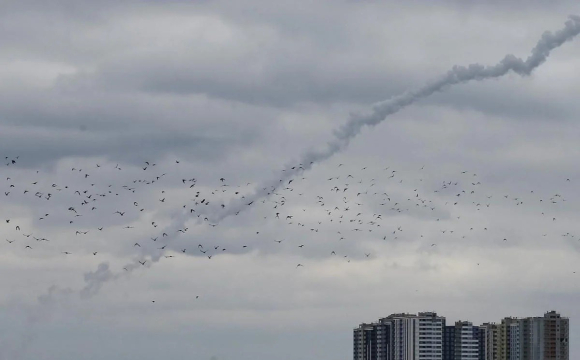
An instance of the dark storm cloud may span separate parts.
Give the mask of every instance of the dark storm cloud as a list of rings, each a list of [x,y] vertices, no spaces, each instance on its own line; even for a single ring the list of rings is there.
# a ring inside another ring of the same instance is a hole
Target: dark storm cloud
[[[134,163],[162,158],[170,154],[177,156],[192,156],[199,160],[213,160],[221,158],[234,148],[255,142],[269,126],[268,124],[252,128],[252,124],[259,124],[262,119],[270,117],[273,112],[244,106],[235,107],[222,102],[209,102],[201,98],[181,98],[173,99],[165,97],[134,96],[123,94],[109,94],[82,89],[70,88],[63,85],[51,91],[44,90],[20,91],[5,97],[1,113],[3,117],[0,147],[0,153],[10,155],[22,154],[23,164],[30,163],[41,164],[68,156],[103,156]],[[242,123],[223,126],[242,108],[251,118]],[[129,150],[138,148],[138,152]]]

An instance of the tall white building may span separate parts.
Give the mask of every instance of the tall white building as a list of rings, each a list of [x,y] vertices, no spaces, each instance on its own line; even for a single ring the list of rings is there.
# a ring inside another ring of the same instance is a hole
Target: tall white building
[[[479,339],[476,330],[471,322],[464,321],[460,321],[455,323],[456,331],[455,354],[455,360],[478,360],[479,356]]]
[[[393,360],[443,360],[443,329],[445,325],[445,318],[437,316],[435,312],[422,312],[417,315],[407,314],[394,314],[384,319],[393,323],[393,342],[392,346],[393,350]]]
[[[443,329],[445,325],[445,318],[437,316],[437,314],[433,312],[424,312],[418,314],[418,329],[415,348],[418,355],[418,359],[427,360],[433,360],[442,359],[443,349],[442,351],[443,343]]]

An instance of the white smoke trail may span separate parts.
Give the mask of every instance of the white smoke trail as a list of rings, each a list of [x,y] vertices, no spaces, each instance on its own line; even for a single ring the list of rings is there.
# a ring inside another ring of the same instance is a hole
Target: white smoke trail
[[[571,40],[580,33],[580,16],[570,15],[569,20],[565,22],[564,28],[553,33],[549,31],[544,32],[527,59],[523,60],[512,55],[506,55],[498,64],[491,66],[485,66],[478,64],[473,64],[466,66],[455,66],[444,75],[415,90],[409,91],[387,100],[374,104],[370,113],[366,114],[353,114],[347,123],[333,132],[334,138],[324,149],[307,151],[294,165],[287,166],[286,171],[279,177],[263,183],[251,194],[242,199],[234,199],[226,205],[225,210],[214,204],[206,208],[209,219],[212,223],[216,223],[249,207],[248,204],[268,196],[287,180],[311,168],[313,164],[321,162],[346,148],[352,139],[358,135],[364,126],[376,126],[389,116],[418,101],[455,84],[465,83],[472,80],[482,80],[501,77],[511,71],[523,76],[530,75],[535,68],[544,63],[552,50]],[[191,217],[187,211],[181,211],[173,215],[173,221],[164,230],[169,236],[165,239],[167,243],[171,242],[177,235],[179,229],[184,228],[186,223]],[[157,262],[163,255],[164,251],[156,251],[149,254],[151,262]],[[137,261],[127,266],[129,272],[139,266]]]
[[[333,132],[334,138],[323,150],[312,150],[305,153],[298,162],[301,166],[289,166],[281,177],[265,182],[258,186],[254,193],[242,199],[232,200],[223,210],[215,205],[206,207],[211,222],[216,223],[249,207],[248,204],[268,196],[274,192],[285,181],[302,172],[310,169],[313,164],[324,161],[347,147],[351,139],[357,136],[364,126],[376,126],[389,116],[418,101],[455,84],[465,83],[472,80],[482,80],[501,77],[511,71],[523,76],[530,75],[535,68],[544,63],[552,50],[571,40],[580,33],[580,16],[570,15],[569,20],[565,22],[564,28],[553,33],[548,31],[544,32],[528,58],[523,60],[512,55],[506,55],[498,64],[491,66],[485,66],[478,64],[473,64],[466,66],[455,66],[441,77],[415,90],[409,91],[393,98],[374,104],[369,114],[358,114],[352,115],[348,122]],[[118,278],[121,274],[114,274],[106,263],[102,263],[95,272],[85,273],[85,286],[79,294],[84,298],[96,295],[104,283]],[[172,222],[162,231],[169,235],[164,239],[168,245],[177,237],[178,230],[184,228],[186,223],[193,218],[188,212],[180,209],[172,215]],[[158,261],[163,255],[165,251],[154,250],[148,253],[142,254],[140,258],[125,266],[126,270],[123,274],[127,274],[140,267],[138,260],[148,260],[149,265]]]

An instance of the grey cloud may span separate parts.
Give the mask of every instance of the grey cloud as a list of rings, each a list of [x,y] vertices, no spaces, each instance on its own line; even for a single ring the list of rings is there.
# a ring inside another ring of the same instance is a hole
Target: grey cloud
[[[538,315],[552,307],[576,319],[578,237],[577,142],[574,63],[578,44],[562,44],[532,76],[508,75],[500,80],[459,85],[420,101],[373,127],[349,120],[348,111],[363,113],[372,103],[421,86],[455,64],[494,64],[507,53],[525,57],[545,29],[558,29],[568,13],[578,13],[575,2],[563,2],[552,8],[540,3],[490,2],[476,5],[450,1],[435,6],[425,1],[394,3],[249,1],[229,2],[133,1],[120,4],[100,1],[14,2],[3,4],[1,43],[0,157],[21,155],[16,166],[1,166],[0,189],[15,192],[3,198],[0,219],[4,237],[17,240],[12,245],[0,239],[3,296],[0,300],[2,355],[5,359],[206,358],[337,358],[349,356],[352,326],[393,312],[435,310],[452,320],[495,321],[506,315]],[[21,194],[37,178],[41,192],[52,191],[51,183],[85,190],[87,181],[69,171],[73,167],[85,168],[99,193],[112,183],[119,195],[108,197],[68,227],[68,207],[81,201],[75,193],[57,192],[49,202]],[[527,62],[508,57],[496,67],[457,68],[418,96],[470,78],[501,74],[508,68],[526,73],[545,58],[546,41]],[[344,196],[353,204],[342,224],[330,221],[325,209],[346,208],[341,195],[332,193],[332,177],[341,176],[340,185],[351,172],[355,177]],[[183,204],[191,204],[196,190],[211,196],[210,220],[180,214]],[[121,187],[153,175],[139,166],[146,160],[156,161],[155,174],[167,172],[165,179],[148,187],[137,185],[135,194]],[[164,239],[165,253],[150,238],[165,230],[174,234],[187,225],[189,232]],[[310,168],[304,149],[315,149],[309,156],[345,150]],[[195,250],[199,244],[228,248],[210,260]],[[114,216],[114,210],[131,206],[135,200],[148,212]],[[13,229],[17,222],[29,233],[51,239],[42,246]],[[359,136],[324,150],[336,127],[342,140],[360,132]],[[403,212],[382,204],[373,192],[388,193]],[[283,174],[282,168],[302,162],[308,171]],[[385,113],[379,103],[375,117],[357,117],[378,124]],[[195,189],[184,189],[181,178],[198,178]],[[456,192],[475,190],[453,206]],[[458,186],[440,191],[443,180],[459,182]],[[365,231],[354,231],[358,211]],[[239,204],[232,192],[238,190],[248,198]],[[75,228],[91,230],[86,236],[75,235]],[[94,229],[99,223],[107,228],[103,236]],[[557,192],[567,201],[549,202]],[[399,171],[395,181],[387,177],[392,169]],[[221,194],[221,176],[230,187]],[[168,199],[164,206],[159,202],[161,190]],[[432,212],[415,195],[436,207]],[[275,219],[275,211],[294,220]],[[481,185],[470,185],[475,172]],[[573,327],[571,344],[579,342]],[[240,209],[239,216],[223,216]],[[39,319],[31,327],[30,315]],[[245,205],[254,195],[255,205]],[[32,243],[34,252],[23,249]],[[145,267],[135,261],[147,259]]]

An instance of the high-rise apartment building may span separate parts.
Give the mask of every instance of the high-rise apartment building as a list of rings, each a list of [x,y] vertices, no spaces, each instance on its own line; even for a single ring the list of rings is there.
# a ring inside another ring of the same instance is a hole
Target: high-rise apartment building
[[[419,356],[419,359],[430,360],[442,360],[443,333],[443,329],[445,325],[445,318],[439,316],[434,312],[424,312],[418,314],[418,334],[416,334],[415,344],[416,352]]]
[[[361,324],[358,328],[354,329],[353,335],[354,341],[354,346],[353,350],[354,354],[354,360],[378,360],[377,355],[377,330],[374,324]]]
[[[546,312],[543,317],[532,317],[521,319],[520,334],[520,347],[521,358],[517,360],[569,360],[569,319],[561,317],[558,313],[554,311]]]
[[[462,321],[458,321],[452,326],[445,326],[443,340],[443,360],[479,360],[479,328],[473,326],[472,322]]]
[[[377,337],[377,360],[392,360],[391,351],[392,353],[393,339],[393,324],[389,321],[384,320],[386,319],[380,319],[377,325],[376,323],[375,325]]]
[[[393,360],[413,360],[417,359],[426,360],[443,360],[443,329],[445,325],[445,318],[438,316],[433,312],[421,312],[416,315],[404,314],[395,314],[391,315],[384,320],[392,322],[394,335],[393,342]]]
[[[393,314],[374,323],[361,325],[353,331],[354,346],[353,351],[355,360],[557,360],[569,360],[569,319],[561,317],[556,311],[549,311],[542,317],[515,318],[509,317],[505,318],[499,323],[486,323],[475,327],[471,322],[459,321],[452,326],[445,326],[445,319],[433,312],[423,312],[416,314]]]
[[[354,344],[353,351],[355,360],[442,360],[443,329],[445,324],[445,319],[432,312],[423,312],[416,315],[412,314],[393,314],[372,324],[362,324],[354,330],[353,335]]]
[[[520,328],[521,330],[522,320],[518,320],[513,322],[509,326],[509,356],[508,360],[521,360],[522,338]]]
[[[485,360],[499,360],[498,349],[498,337],[499,332],[498,325],[494,323],[485,323],[480,326],[480,331],[484,333],[484,337],[485,343],[479,346],[484,347],[485,351]]]
[[[445,326],[444,330],[443,341],[443,360],[451,359],[455,359],[455,350],[456,330],[456,326]]]
[[[479,353],[478,359],[481,360],[486,360],[487,358],[487,346],[486,348],[487,340],[487,335],[486,327],[482,326],[478,326],[477,328],[478,346],[478,355]]]
[[[569,348],[568,344],[569,340],[569,318],[562,318],[556,311],[549,311],[544,316],[544,351],[543,360],[569,360]]]
[[[499,360],[512,360],[511,353],[512,346],[511,345],[511,336],[510,331],[512,327],[511,325],[518,323],[519,319],[514,318],[510,317],[505,317],[507,318],[502,319],[500,324],[498,326],[498,341],[497,345],[498,357]]]
[[[455,324],[456,331],[455,350],[455,356],[454,360],[478,360],[479,354],[479,349],[477,328],[473,326],[471,322],[464,321],[460,321]]]

